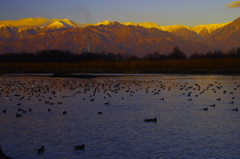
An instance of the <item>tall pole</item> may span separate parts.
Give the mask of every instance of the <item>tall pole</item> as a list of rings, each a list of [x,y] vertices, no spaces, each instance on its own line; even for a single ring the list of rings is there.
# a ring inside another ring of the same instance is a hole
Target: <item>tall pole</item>
[[[87,39],[87,51],[90,52],[91,52],[91,38],[89,36]]]

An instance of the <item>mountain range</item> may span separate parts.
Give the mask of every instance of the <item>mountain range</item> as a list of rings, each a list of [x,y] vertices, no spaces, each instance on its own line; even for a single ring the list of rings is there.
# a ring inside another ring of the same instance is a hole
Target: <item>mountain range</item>
[[[69,50],[74,53],[81,53],[87,51],[87,38],[91,37],[91,50],[94,52],[102,52],[125,53],[135,54],[139,56],[143,56],[150,52],[158,52],[164,54],[166,54],[172,51],[173,47],[178,47],[188,56],[196,52],[201,52],[205,53],[209,51],[219,50],[226,51],[230,50],[232,48],[240,47],[240,18],[238,18],[233,21],[221,24],[200,25],[193,27],[181,25],[160,26],[155,23],[133,23],[131,22],[125,23],[106,21],[95,24],[81,24],[68,19],[53,19],[50,23],[38,24],[39,18],[35,19],[31,18],[32,25],[25,23],[20,26],[12,24],[8,21],[4,21],[0,22],[0,54],[7,53],[19,53],[23,52],[30,53],[35,53],[42,50],[51,49]]]

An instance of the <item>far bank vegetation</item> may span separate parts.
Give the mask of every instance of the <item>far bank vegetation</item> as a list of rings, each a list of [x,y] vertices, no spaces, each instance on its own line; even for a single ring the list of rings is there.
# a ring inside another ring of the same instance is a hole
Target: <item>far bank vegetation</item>
[[[124,54],[84,52],[80,54],[75,54],[65,50],[46,50],[36,53],[9,53],[0,55],[0,73],[55,73],[59,72],[68,73],[178,73],[203,74],[208,73],[233,74],[240,73],[240,48],[232,49],[227,52],[217,51],[212,51],[205,53],[195,53],[188,57],[178,47],[174,47],[172,52],[166,55],[156,52],[147,54],[143,57],[139,57],[135,55]]]

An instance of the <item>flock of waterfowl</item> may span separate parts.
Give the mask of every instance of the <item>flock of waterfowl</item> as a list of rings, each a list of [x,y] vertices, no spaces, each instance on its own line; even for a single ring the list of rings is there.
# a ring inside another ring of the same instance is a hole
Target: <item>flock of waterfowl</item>
[[[147,79],[132,81],[124,81],[119,80],[115,81],[114,79],[108,80],[97,79],[96,80],[92,79],[52,78],[47,77],[39,78],[18,78],[16,75],[11,77],[0,77],[0,101],[4,100],[9,101],[9,103],[16,106],[16,110],[15,114],[16,118],[24,117],[24,114],[38,111],[31,107],[26,108],[23,103],[33,100],[38,102],[41,106],[43,104],[48,105],[49,108],[45,109],[46,113],[53,111],[52,105],[60,105],[64,103],[64,98],[73,97],[82,98],[83,101],[95,102],[98,94],[102,95],[105,101],[102,105],[111,105],[111,100],[112,96],[120,98],[122,100],[130,98],[140,92],[153,95],[161,101],[169,101],[172,99],[164,97],[163,91],[177,91],[181,92],[183,96],[186,96],[187,102],[190,102],[202,95],[206,92],[209,91],[214,94],[222,92],[221,94],[227,94],[231,95],[231,100],[227,102],[232,105],[234,105],[236,99],[234,96],[234,92],[240,88],[240,84],[236,83],[234,88],[230,91],[225,90],[223,85],[219,82],[213,82],[203,86],[197,83],[193,84],[183,83],[178,83],[166,81],[159,79],[145,80]],[[201,108],[205,111],[209,111],[209,107],[217,107],[217,103],[209,103],[209,106]],[[144,122],[157,122],[157,117],[143,119]],[[7,114],[9,110],[7,106],[1,105],[2,113]],[[82,149],[83,151],[85,144],[75,146],[76,150]],[[45,148],[43,145],[42,147],[38,149],[38,153],[44,152]],[[238,111],[238,107],[236,106],[228,109],[234,111]],[[68,110],[64,109],[60,112],[64,115],[66,115]],[[221,97],[215,99],[217,102],[224,101]],[[124,92],[124,96],[118,96],[118,92]],[[103,114],[103,111],[98,111],[97,114]]]
[[[70,97],[74,97],[80,94],[86,94],[92,90],[94,92],[89,96],[89,100],[93,102],[95,101],[95,97],[97,93],[101,94],[102,92],[104,95],[104,99],[109,99],[103,104],[108,105],[110,104],[111,94],[116,93],[120,91],[125,91],[130,97],[139,91],[143,90],[147,94],[151,93],[154,95],[159,95],[162,90],[166,90],[171,91],[171,87],[179,87],[179,90],[183,90],[183,95],[189,96],[188,101],[192,101],[194,97],[197,97],[203,94],[207,91],[212,91],[212,93],[216,93],[218,91],[222,91],[224,95],[228,93],[232,95],[232,101],[229,101],[229,104],[234,104],[235,97],[233,96],[234,92],[240,87],[240,85],[236,83],[236,87],[230,92],[227,92],[227,90],[223,90],[223,84],[216,82],[208,84],[206,88],[202,88],[200,84],[188,85],[187,81],[185,84],[175,83],[171,85],[167,85],[168,81],[155,80],[145,81],[147,80],[141,81],[141,80],[129,82],[111,82],[109,83],[100,81],[90,82],[86,80],[80,80],[47,79],[40,79],[39,81],[30,79],[26,80],[19,80],[17,77],[10,80],[3,78],[0,85],[0,99],[4,98],[10,101],[14,98],[20,100],[16,105],[20,107],[22,105],[21,101],[25,100],[29,101],[35,96],[40,103],[49,104],[49,105],[58,104],[63,104],[63,102],[54,100],[55,99],[60,99]],[[33,108],[28,108],[24,110],[23,108],[17,108],[16,117],[20,117],[27,112],[31,112]],[[72,90],[72,93],[62,94],[62,90],[67,89]],[[3,113],[7,113],[7,107],[2,110]],[[67,114],[67,110],[63,110],[61,114]],[[216,107],[216,104],[209,104],[210,107]],[[158,99],[164,101],[165,99],[163,96]],[[239,111],[237,107],[231,110],[235,111]],[[52,111],[51,108],[46,109],[48,112]],[[208,110],[208,106],[202,109],[204,110]],[[216,101],[221,101],[221,98],[217,98]],[[152,88],[148,85],[155,84]],[[82,99],[87,101],[87,96]],[[195,95],[193,98],[193,91],[195,91]],[[120,98],[124,101],[124,96]],[[147,88],[143,88],[146,84]],[[102,114],[100,111],[98,114]]]

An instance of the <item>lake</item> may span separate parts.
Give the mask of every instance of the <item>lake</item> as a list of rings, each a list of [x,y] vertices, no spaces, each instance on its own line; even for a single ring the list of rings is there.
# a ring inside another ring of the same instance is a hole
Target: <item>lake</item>
[[[85,159],[96,158],[102,159],[135,158],[141,159],[150,158],[240,158],[240,111],[235,110],[240,108],[240,76],[206,75],[185,75],[151,74],[123,75],[113,74],[94,78],[83,79],[73,78],[54,78],[43,75],[0,75],[0,144],[4,153],[8,156],[18,159],[40,158],[53,159],[74,159],[81,158]],[[75,150],[75,146],[85,144],[84,150]],[[38,149],[42,146],[46,147],[44,153],[38,153]],[[146,122],[143,120],[157,118],[157,121]],[[22,115],[17,117],[16,113]]]

